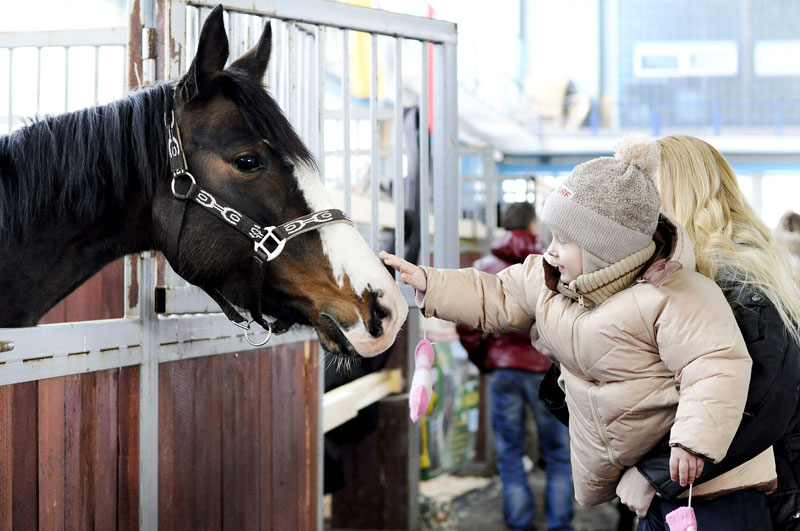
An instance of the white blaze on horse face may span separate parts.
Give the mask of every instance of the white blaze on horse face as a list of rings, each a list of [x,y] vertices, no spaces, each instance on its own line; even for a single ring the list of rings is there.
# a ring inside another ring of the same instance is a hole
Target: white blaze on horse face
[[[342,222],[320,227],[319,232],[322,243],[323,252],[329,260],[334,277],[341,288],[344,284],[345,273],[357,297],[367,290],[376,291],[380,290],[383,294],[378,300],[379,304],[391,315],[383,320],[383,334],[378,337],[371,336],[364,323],[368,316],[363,316],[358,324],[342,332],[361,356],[369,357],[374,356],[388,349],[393,343],[407,316],[408,306],[394,279],[373,252],[355,228]],[[336,208],[332,203],[317,174],[310,168],[303,164],[295,164],[295,176],[299,188],[312,211]]]

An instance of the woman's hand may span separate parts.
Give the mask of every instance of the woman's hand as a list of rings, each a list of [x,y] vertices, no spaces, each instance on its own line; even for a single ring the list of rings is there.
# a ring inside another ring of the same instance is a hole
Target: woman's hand
[[[704,463],[704,459],[680,447],[674,446],[671,449],[669,465],[671,478],[674,481],[680,481],[680,486],[685,486],[688,484],[693,484],[694,480],[699,477],[703,469]]]
[[[647,480],[635,467],[629,467],[624,473],[616,489],[616,493],[619,497],[621,502],[627,506],[636,513],[639,518],[645,517],[656,491]]]
[[[427,279],[423,270],[419,267],[397,256],[384,251],[379,252],[380,257],[385,263],[401,273],[400,278],[405,282],[413,287],[417,291],[424,294],[427,286]]]

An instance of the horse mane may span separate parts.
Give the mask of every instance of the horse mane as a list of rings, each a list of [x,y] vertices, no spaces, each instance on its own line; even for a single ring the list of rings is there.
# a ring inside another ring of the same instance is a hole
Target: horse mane
[[[163,121],[164,114],[169,105],[168,94],[171,88],[168,84],[159,84],[130,94],[124,98],[105,105],[40,119],[8,135],[0,137],[0,245],[16,238],[25,239],[28,234],[44,223],[64,223],[73,220],[92,220],[108,209],[122,206],[126,196],[132,189],[151,198],[157,178],[163,178],[167,163],[167,137]]]

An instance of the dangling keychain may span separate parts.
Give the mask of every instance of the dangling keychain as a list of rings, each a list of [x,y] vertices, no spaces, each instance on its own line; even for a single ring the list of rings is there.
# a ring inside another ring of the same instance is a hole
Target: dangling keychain
[[[680,507],[667,514],[665,518],[670,530],[671,531],[697,531],[697,525],[696,516],[691,506],[692,485],[690,482],[689,487],[688,507]]]
[[[409,398],[410,418],[414,423],[426,412],[432,396],[432,381],[431,370],[434,358],[434,351],[433,346],[427,338],[425,318],[423,316],[423,338],[417,345],[415,351],[415,369],[410,387]]]

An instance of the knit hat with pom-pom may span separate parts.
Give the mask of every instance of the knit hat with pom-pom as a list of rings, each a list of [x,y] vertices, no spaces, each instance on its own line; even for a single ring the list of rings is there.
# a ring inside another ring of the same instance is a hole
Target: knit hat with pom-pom
[[[623,138],[615,147],[615,156],[597,158],[578,165],[559,187],[547,197],[540,219],[552,229],[556,230],[580,246],[585,254],[590,252],[589,261],[584,255],[584,273],[615,263],[649,245],[657,225],[660,208],[660,196],[654,180],[660,159],[658,146],[655,141],[643,135],[630,135]]]

